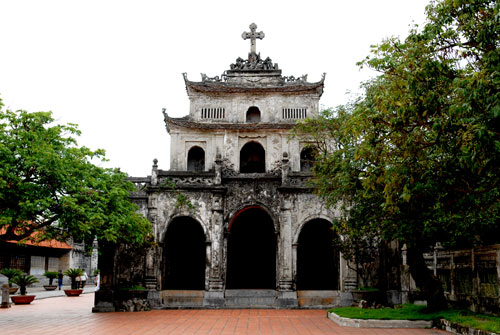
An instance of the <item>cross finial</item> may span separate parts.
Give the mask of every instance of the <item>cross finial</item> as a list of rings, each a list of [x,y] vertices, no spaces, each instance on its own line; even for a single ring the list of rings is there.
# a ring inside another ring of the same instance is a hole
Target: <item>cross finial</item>
[[[262,31],[260,32],[256,32],[257,24],[253,23],[248,27],[250,28],[250,32],[243,32],[242,35],[243,40],[250,39],[251,45],[251,49],[250,54],[255,56],[256,52],[256,39],[262,39],[266,36],[265,35]]]

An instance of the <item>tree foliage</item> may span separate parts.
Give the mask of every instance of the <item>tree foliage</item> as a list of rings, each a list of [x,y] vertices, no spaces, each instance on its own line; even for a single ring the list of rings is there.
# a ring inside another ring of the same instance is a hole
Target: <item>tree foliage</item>
[[[331,206],[341,205],[343,216],[335,222],[335,228],[346,236],[379,236],[386,240],[397,239],[406,244],[414,255],[419,255],[438,240],[450,246],[469,246],[479,239],[483,243],[499,242],[500,230],[499,210],[500,146],[500,8],[498,1],[486,0],[469,1],[457,0],[432,1],[426,9],[427,20],[423,28],[413,27],[404,41],[393,36],[372,47],[371,55],[358,64],[378,71],[380,75],[363,85],[363,95],[348,105],[325,111],[316,119],[308,120],[296,127],[295,136],[305,136],[314,141],[319,149],[314,180],[318,193]],[[417,284],[426,284],[416,278]]]
[[[143,216],[136,213],[137,207],[129,201],[129,194],[134,188],[132,184],[126,181],[126,175],[116,170],[99,167],[92,162],[104,161],[104,152],[100,150],[93,151],[85,147],[79,147],[74,137],[81,134],[74,124],[56,125],[50,112],[29,113],[21,110],[13,111],[4,109],[0,99],[0,241],[12,240],[19,241],[29,238],[37,240],[54,239],[65,240],[71,237],[77,240],[92,241],[96,236],[99,241],[110,242],[123,242],[141,244],[147,241],[151,233],[151,225]]]

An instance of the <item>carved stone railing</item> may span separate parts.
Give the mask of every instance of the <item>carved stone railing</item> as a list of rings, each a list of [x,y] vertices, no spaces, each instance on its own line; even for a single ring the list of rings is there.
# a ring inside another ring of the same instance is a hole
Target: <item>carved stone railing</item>
[[[185,186],[211,186],[215,185],[215,172],[202,172],[180,171],[162,171],[158,173],[158,186],[166,188],[173,188]]]
[[[131,192],[131,197],[142,197],[147,196],[146,190],[147,188],[151,183],[151,177],[149,176],[147,177],[130,177],[126,180],[132,183],[133,183],[136,189],[136,190]]]

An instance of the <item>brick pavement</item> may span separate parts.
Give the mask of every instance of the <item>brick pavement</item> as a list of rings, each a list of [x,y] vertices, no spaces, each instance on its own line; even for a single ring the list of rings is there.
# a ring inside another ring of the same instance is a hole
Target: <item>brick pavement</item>
[[[449,334],[445,332],[431,329],[363,329],[340,327],[328,319],[324,310],[247,310],[243,309],[231,310],[158,310],[147,312],[125,313],[91,313],[94,294],[89,293],[78,297],[56,297],[48,299],[36,300],[31,305],[20,305],[7,309],[0,309],[0,334],[4,335],[19,334],[38,334],[42,335],[71,334],[90,334],[94,335],[105,334],[118,334],[122,335],[135,334],[203,334],[210,335],[214,334],[229,335],[251,334],[322,335],[335,334],[358,335],[426,335]]]

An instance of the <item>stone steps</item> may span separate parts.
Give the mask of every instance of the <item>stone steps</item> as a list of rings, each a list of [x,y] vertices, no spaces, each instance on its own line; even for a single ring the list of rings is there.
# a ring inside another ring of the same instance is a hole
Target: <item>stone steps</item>
[[[225,307],[235,308],[243,307],[262,308],[267,307],[272,308],[276,306],[276,300],[277,296],[275,290],[257,289],[240,289],[236,290],[225,290]]]

